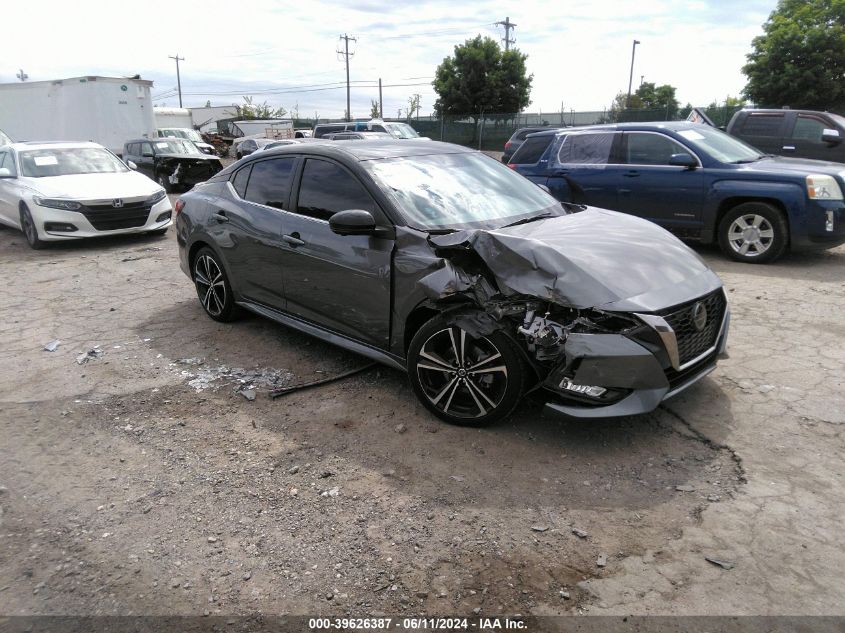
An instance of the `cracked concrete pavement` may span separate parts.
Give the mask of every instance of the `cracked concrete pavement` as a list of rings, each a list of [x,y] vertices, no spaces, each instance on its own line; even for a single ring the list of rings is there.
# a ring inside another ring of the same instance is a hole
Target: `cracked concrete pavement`
[[[0,261],[6,274],[0,304],[0,566],[0,614],[472,613],[585,614],[844,614],[842,527],[845,490],[843,455],[845,328],[845,249],[790,257],[764,268],[727,262],[715,249],[698,249],[727,284],[733,311],[730,355],[711,376],[646,417],[594,422],[542,418],[539,404],[528,400],[509,422],[484,430],[447,427],[430,417],[416,402],[401,374],[384,368],[273,402],[266,395],[271,386],[319,378],[357,366],[362,359],[256,317],[223,326],[205,318],[177,262],[175,238],[127,237],[30,251],[19,233],[0,229]],[[97,345],[104,355],[79,365],[76,357]],[[250,402],[236,391],[252,384],[258,397]],[[730,570],[708,562],[705,557],[734,563]],[[41,348],[54,338],[62,341],[53,353]]]

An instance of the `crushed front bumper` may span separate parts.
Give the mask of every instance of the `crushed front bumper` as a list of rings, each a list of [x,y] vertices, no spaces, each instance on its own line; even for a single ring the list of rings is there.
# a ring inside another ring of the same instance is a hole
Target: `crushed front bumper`
[[[730,308],[726,305],[714,345],[686,364],[674,367],[666,364],[670,354],[656,354],[644,345],[621,334],[572,334],[566,341],[565,348],[567,359],[566,365],[551,373],[543,385],[551,397],[544,407],[547,413],[580,418],[605,418],[627,416],[651,412],[663,401],[680,393],[700,380],[715,369],[718,358],[726,357],[726,347],[730,321]],[[594,385],[608,389],[603,401],[567,393],[558,386],[566,372],[575,367],[571,382],[577,385]]]

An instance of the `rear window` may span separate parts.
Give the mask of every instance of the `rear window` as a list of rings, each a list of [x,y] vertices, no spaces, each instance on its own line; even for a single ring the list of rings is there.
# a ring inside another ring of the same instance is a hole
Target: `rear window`
[[[522,143],[509,162],[512,164],[533,164],[538,162],[554,138],[554,135],[549,134],[541,136],[528,138]]]
[[[743,123],[741,130],[741,134],[751,136],[774,137],[779,136],[784,116],[780,114],[767,114],[763,115],[757,114],[750,114]]]
[[[611,133],[581,134],[573,134],[566,137],[559,150],[558,161],[562,164],[607,164],[610,160],[610,156],[615,134]]]

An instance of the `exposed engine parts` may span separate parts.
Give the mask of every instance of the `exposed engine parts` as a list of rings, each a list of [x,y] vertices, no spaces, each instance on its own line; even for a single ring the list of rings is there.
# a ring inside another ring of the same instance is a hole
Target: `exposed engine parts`
[[[549,319],[550,312],[546,312],[543,316],[536,316],[535,310],[528,310],[525,314],[525,318],[523,324],[517,328],[517,332],[525,336],[527,340],[526,344],[529,351],[534,354],[537,360],[541,362],[558,358],[563,352],[563,346],[566,336],[564,327],[558,323]]]

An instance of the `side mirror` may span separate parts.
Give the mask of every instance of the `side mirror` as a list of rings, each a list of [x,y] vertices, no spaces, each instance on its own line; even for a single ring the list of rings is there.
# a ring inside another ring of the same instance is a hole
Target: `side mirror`
[[[672,154],[668,163],[671,166],[677,166],[692,169],[696,168],[698,164],[695,158],[691,155],[687,153],[679,153],[677,154]]]
[[[7,168],[0,168],[0,178],[11,178],[13,177],[11,171]]]
[[[132,170],[137,170],[137,166],[133,161],[129,160],[127,162],[126,160],[127,167]]]
[[[832,145],[837,145],[842,142],[842,138],[840,135],[838,130],[832,129],[824,129],[822,133],[822,142]]]
[[[338,211],[329,218],[329,226],[334,233],[341,235],[373,235],[376,231],[376,225],[373,216],[369,211],[357,209]]]

